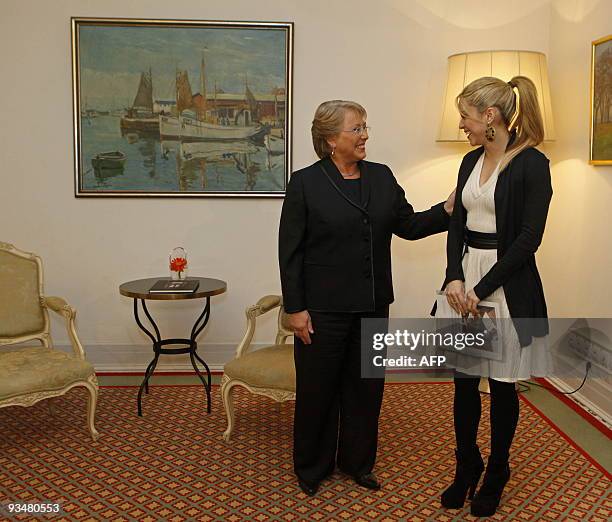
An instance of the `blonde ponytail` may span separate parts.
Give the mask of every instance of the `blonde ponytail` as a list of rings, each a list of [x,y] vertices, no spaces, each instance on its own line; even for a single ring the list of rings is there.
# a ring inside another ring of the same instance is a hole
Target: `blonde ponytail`
[[[508,83],[509,87],[514,91],[515,100],[515,109],[516,115],[514,123],[509,131],[516,131],[516,137],[508,149],[507,149],[500,166],[500,171],[508,165],[512,159],[525,149],[529,147],[534,147],[538,145],[543,141],[544,135],[544,128],[543,121],[538,101],[536,88],[533,82],[529,78],[522,76],[515,76]]]

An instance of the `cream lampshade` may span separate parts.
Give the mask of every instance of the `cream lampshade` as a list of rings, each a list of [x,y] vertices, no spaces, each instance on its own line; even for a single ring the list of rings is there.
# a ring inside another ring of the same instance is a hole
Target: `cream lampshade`
[[[464,133],[458,129],[458,125],[460,116],[455,103],[455,99],[465,86],[475,79],[485,76],[493,76],[508,82],[512,77],[519,75],[526,76],[534,82],[538,93],[538,99],[544,123],[545,141],[550,141],[555,139],[546,57],[543,53],[527,51],[479,51],[452,55],[448,59],[448,73],[441,125],[437,141],[446,142],[467,142]]]

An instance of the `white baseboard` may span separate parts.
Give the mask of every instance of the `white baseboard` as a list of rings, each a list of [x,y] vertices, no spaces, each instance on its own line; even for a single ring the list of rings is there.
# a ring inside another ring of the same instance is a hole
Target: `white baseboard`
[[[144,372],[147,366],[153,357],[152,345],[85,345],[86,359],[93,364],[97,372],[127,373],[132,372]],[[236,344],[207,344],[198,346],[198,354],[208,365],[211,371],[222,371],[225,364],[235,356]],[[179,372],[194,372],[188,354],[168,355],[164,354],[160,356],[156,371]],[[69,346],[56,346],[57,349],[71,353],[73,349]],[[252,350],[265,346],[269,346],[269,343],[253,343]]]
[[[572,400],[589,413],[600,421],[609,428],[612,428],[612,417],[609,411],[604,410],[601,406],[590,400],[580,391],[570,395],[565,396]],[[559,378],[548,377],[546,380],[561,392],[568,392],[572,391],[572,385],[566,383],[563,379]]]

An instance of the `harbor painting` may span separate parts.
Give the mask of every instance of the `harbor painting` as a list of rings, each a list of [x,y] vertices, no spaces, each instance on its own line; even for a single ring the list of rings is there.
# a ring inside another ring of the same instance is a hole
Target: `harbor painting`
[[[292,23],[163,21],[72,18],[75,161],[75,196],[236,196],[283,197],[291,166],[291,119]]]

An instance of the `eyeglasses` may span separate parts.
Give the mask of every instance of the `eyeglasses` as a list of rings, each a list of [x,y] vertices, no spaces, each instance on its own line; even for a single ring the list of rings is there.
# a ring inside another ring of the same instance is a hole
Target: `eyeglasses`
[[[357,136],[360,136],[364,134],[368,134],[371,130],[371,126],[361,125],[363,126],[358,126],[352,129],[348,130],[342,130],[342,132],[350,132]]]

